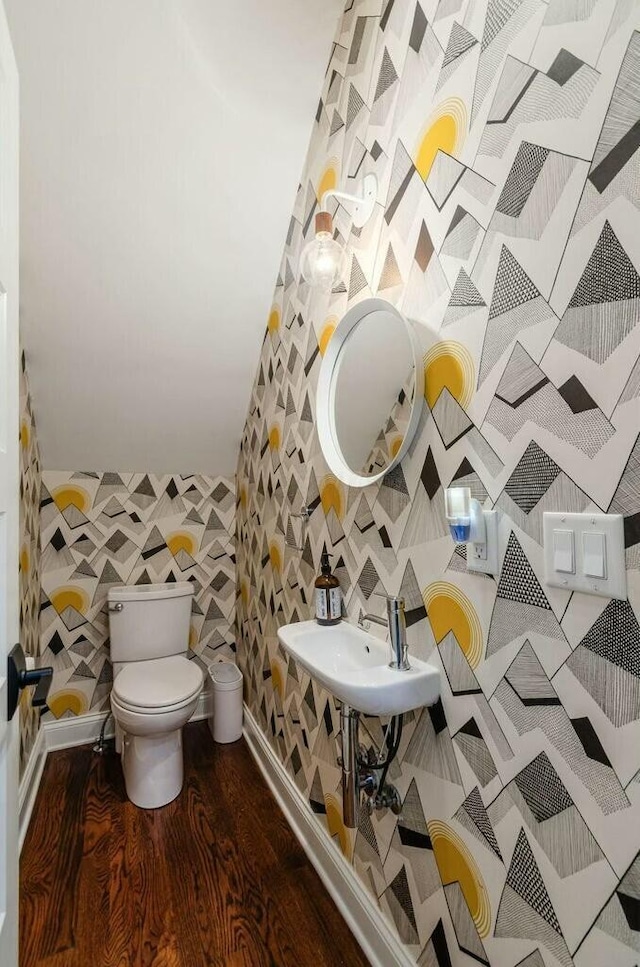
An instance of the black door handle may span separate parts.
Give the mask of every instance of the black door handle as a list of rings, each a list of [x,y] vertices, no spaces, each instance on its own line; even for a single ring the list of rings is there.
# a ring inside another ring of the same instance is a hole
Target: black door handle
[[[7,676],[8,688],[7,717],[10,722],[18,705],[20,690],[31,685],[37,686],[32,699],[32,706],[37,707],[45,706],[53,675],[53,668],[49,666],[27,670],[24,652],[19,642],[14,647],[9,654]]]

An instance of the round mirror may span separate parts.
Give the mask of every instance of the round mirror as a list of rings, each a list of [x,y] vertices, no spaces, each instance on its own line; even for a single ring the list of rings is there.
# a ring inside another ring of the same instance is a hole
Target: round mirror
[[[337,327],[326,349],[320,372],[317,397],[317,421],[320,443],[327,463],[337,477],[351,486],[366,486],[381,478],[403,458],[417,427],[423,397],[422,358],[419,343],[412,325],[390,303],[380,299],[366,299],[347,312]]]

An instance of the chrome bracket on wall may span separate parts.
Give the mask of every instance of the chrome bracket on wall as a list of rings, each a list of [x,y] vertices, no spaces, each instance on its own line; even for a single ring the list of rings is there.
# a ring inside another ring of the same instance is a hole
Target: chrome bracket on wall
[[[300,513],[292,513],[289,515],[290,519],[298,519],[302,520],[302,526],[301,535],[302,545],[296,544],[293,538],[293,529],[289,523],[285,537],[285,545],[295,550],[304,551],[304,539],[306,535],[306,531],[311,514],[311,510],[308,506],[303,506]]]

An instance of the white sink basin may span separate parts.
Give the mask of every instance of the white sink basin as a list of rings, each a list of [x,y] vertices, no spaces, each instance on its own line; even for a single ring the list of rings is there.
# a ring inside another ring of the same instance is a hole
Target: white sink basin
[[[339,700],[366,714],[379,715],[394,715],[437,702],[440,694],[439,670],[434,666],[410,656],[411,670],[403,671],[389,667],[390,653],[389,644],[344,621],[334,626],[320,626],[313,620],[282,626],[278,632],[278,638],[285,649],[308,673],[323,685]]]

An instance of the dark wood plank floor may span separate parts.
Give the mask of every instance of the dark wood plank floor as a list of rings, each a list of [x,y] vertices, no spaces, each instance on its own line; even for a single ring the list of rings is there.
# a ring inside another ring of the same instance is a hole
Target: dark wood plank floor
[[[50,754],[21,857],[20,967],[275,967],[333,965],[360,967],[368,963],[290,830],[243,741],[226,746],[214,745],[205,722],[185,728],[185,786],[177,800],[160,810],[140,810],[127,801],[117,755],[96,756],[88,746]]]

